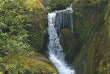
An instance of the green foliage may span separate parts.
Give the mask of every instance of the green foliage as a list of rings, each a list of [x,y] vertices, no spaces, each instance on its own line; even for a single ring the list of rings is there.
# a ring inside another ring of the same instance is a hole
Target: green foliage
[[[109,0],[107,7],[106,8],[106,12],[105,17],[106,23],[110,23],[109,19],[110,21],[110,2]]]
[[[43,32],[44,30],[42,26],[41,19],[42,21],[42,9],[40,9],[37,7],[42,6],[38,1],[34,2],[29,0],[1,0],[0,3],[0,46],[1,54],[9,54],[14,51],[17,50],[15,51],[20,51],[29,49],[30,45],[29,44],[31,44],[32,46],[33,40],[37,42],[34,43],[35,44],[34,47],[35,49],[38,45],[38,47],[43,47],[43,39],[42,34],[44,35],[45,33]],[[36,6],[36,3],[38,3],[40,4]],[[28,42],[30,43],[28,44],[27,42]],[[31,37],[33,38],[28,38]],[[42,43],[41,41],[42,38]],[[33,27],[35,28],[32,28]]]
[[[9,74],[14,74],[23,73],[24,74],[26,72],[25,69],[23,69],[21,64],[15,60],[11,60],[9,64],[7,65],[5,69],[7,70]]]
[[[50,5],[50,4],[52,0],[40,0],[45,7]]]
[[[40,53],[39,57],[38,56],[37,58],[38,54],[34,55],[33,51],[35,50],[39,52],[43,52],[44,35],[46,34],[46,29],[44,25],[44,19],[43,15],[44,11],[43,9],[44,7],[40,1],[38,0],[0,0],[0,58],[1,56],[0,61],[0,73],[4,72],[8,72],[10,74],[40,74],[40,71],[39,71],[41,68],[46,70],[48,72],[54,71],[54,72],[58,73],[54,65],[48,60],[43,57],[45,56],[42,56],[42,58]],[[5,71],[1,70],[1,69],[3,69],[4,67]],[[33,56],[35,57],[31,58],[29,58]],[[45,59],[42,61],[40,60]]]
[[[3,58],[1,56],[0,58],[0,63],[4,62],[3,61]]]
[[[74,66],[77,74],[106,74],[108,71],[108,74],[109,74],[109,72],[106,64],[108,63],[109,64],[108,60],[104,61],[107,56],[108,56],[107,53],[108,52],[110,51],[109,48],[109,35],[108,37],[109,31],[109,25],[108,27],[109,23],[107,21],[105,25],[105,20],[106,18],[106,20],[110,20],[108,19],[109,15],[109,10],[107,10],[105,9],[109,9],[109,6],[107,6],[108,1],[104,0],[106,1],[100,0],[75,0],[73,1],[74,17],[74,32],[77,38],[78,38],[78,42],[80,50],[79,54],[77,56],[74,61]],[[107,12],[108,11],[104,20],[105,12],[106,14],[105,10],[106,10]]]
[[[98,64],[100,65],[98,66],[97,71],[101,74],[105,74],[103,73],[110,74],[110,52],[109,54],[110,49],[108,48],[110,48],[108,44],[109,44],[110,30],[110,19],[109,21],[110,17],[110,2],[109,0],[107,7],[106,5],[105,14],[105,18],[104,16],[105,24],[104,25],[106,29],[106,32],[109,34],[106,34],[107,38],[106,36],[107,42],[104,42],[105,45],[107,45],[102,48],[106,48],[102,51],[101,49],[101,54],[103,51],[103,57]],[[106,47],[107,46],[109,47]]]
[[[110,74],[110,53],[109,52],[105,52],[107,53],[104,53],[104,58],[100,60],[102,61],[99,62],[99,66],[97,70],[100,74],[105,74],[103,73]]]

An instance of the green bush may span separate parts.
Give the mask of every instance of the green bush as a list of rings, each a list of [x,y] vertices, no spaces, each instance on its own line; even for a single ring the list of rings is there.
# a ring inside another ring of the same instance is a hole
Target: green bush
[[[3,55],[9,54],[14,51],[19,51],[20,49],[20,51],[29,49],[30,46],[35,48],[36,50],[40,49],[42,50],[43,48],[43,41],[45,33],[44,27],[42,22],[43,19],[42,18],[43,12],[42,14],[43,10],[40,8],[43,8],[43,5],[42,5],[36,0],[36,2],[34,2],[30,0],[1,0],[0,3],[0,53]],[[40,48],[41,46],[42,48]]]

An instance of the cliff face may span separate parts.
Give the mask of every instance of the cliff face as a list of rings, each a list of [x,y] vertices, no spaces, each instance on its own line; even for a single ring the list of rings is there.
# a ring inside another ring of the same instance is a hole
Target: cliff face
[[[70,32],[68,27],[68,29],[62,29],[61,34],[61,43],[63,47],[65,55],[66,55],[66,59],[70,62],[71,61],[73,61],[73,65],[75,69],[77,74],[110,74],[110,70],[109,72],[110,66],[110,58],[109,60],[110,53],[109,55],[110,49],[110,30],[109,32],[110,26],[109,28],[110,22],[110,1],[104,0],[73,0],[73,4],[74,14],[73,19],[74,17],[74,32],[73,36]],[[61,1],[59,0],[55,0],[57,1],[53,3],[55,4],[51,4],[53,9],[59,9],[59,8],[64,5],[60,3]],[[70,2],[67,2],[67,4],[70,4]],[[61,9],[65,8],[65,6],[61,8]],[[66,3],[66,1],[62,1],[65,3]],[[70,39],[71,37],[71,41]]]
[[[44,50],[43,46],[45,46],[44,35],[45,37],[46,32],[46,28],[45,23],[47,26],[47,21],[45,21],[44,17],[46,10],[44,10],[45,7],[50,5],[52,9],[53,10],[57,10],[64,9],[69,6],[70,6],[71,2],[73,1],[74,17],[73,15],[74,25],[74,33],[72,34],[70,30],[70,26],[67,22],[65,25],[66,27],[61,30],[61,45],[63,46],[64,52],[66,56],[66,60],[73,63],[73,66],[77,74],[110,74],[110,44],[110,1],[105,0],[39,0],[32,0],[35,1],[33,6],[31,0],[27,0],[29,1],[27,4],[19,0],[23,3],[18,3],[18,4],[22,4],[24,6],[18,5],[22,7],[16,8],[10,4],[10,0],[6,0],[9,2],[3,2],[3,0],[2,0],[3,4],[2,2],[0,6],[2,11],[1,13],[4,18],[0,17],[0,37],[1,35],[0,42],[0,73],[3,72],[10,72],[10,74],[15,74],[15,72],[25,73],[29,72],[30,73],[41,73],[41,71],[45,71],[47,73],[51,73],[53,72],[58,73],[58,72],[53,64],[47,59],[42,55],[38,53],[39,52],[43,54],[44,54]],[[16,6],[18,6],[16,3],[17,3],[16,1],[12,0],[11,3]],[[7,54],[5,52],[9,54],[5,57],[3,56]],[[8,26],[5,29],[4,26]],[[36,52],[32,50],[36,50],[37,52]],[[5,69],[3,71],[2,67],[3,68]],[[20,68],[17,70],[15,69]],[[20,13],[19,10],[19,9],[20,9]],[[27,44],[29,45],[24,45]],[[26,49],[28,50],[23,50]]]
[[[62,29],[61,32],[61,43],[63,47],[65,55],[66,55],[66,60],[70,62],[73,62],[74,69],[75,69],[77,74],[110,74],[110,70],[109,72],[110,66],[110,58],[109,60],[110,52],[110,45],[109,47],[110,41],[110,12],[110,1],[102,0],[73,0],[73,4],[74,14],[73,19],[74,17],[74,34],[71,34],[70,28]],[[70,0],[60,1],[62,0],[52,0],[52,3],[51,0],[50,0],[51,4],[50,5],[52,9],[52,10],[56,10],[63,9],[67,7],[71,4],[72,1]],[[41,27],[41,32],[45,32],[44,31],[44,27],[42,27],[42,23],[43,24],[41,21],[41,25],[38,27]],[[41,40],[42,42],[38,41],[42,44],[38,47],[41,49],[43,49],[39,47],[42,46],[43,40]],[[43,4],[43,1],[45,6],[45,1],[41,0]],[[43,33],[42,38],[39,39],[43,39],[44,35],[44,33]],[[35,29],[33,25],[33,27],[33,32]],[[40,40],[35,38],[37,37],[33,37],[37,40]],[[34,39],[33,41],[35,42]]]
[[[110,2],[106,1],[98,0],[94,1],[76,0],[73,1],[74,17],[74,30],[75,36],[76,36],[78,40],[78,44],[80,48],[80,51],[76,57],[74,61],[74,67],[76,71],[77,74],[108,74],[110,73],[109,68],[110,68],[109,63],[110,62],[108,57],[109,55],[110,48],[109,44],[110,42],[109,37],[110,39],[109,30],[109,20],[108,20],[110,16],[109,16],[110,14],[108,13],[110,10],[109,5]]]
[[[74,37],[69,29],[62,29],[61,34],[61,44],[63,48],[63,52],[65,53],[65,59],[70,63],[72,63],[76,56],[79,51],[76,37]]]

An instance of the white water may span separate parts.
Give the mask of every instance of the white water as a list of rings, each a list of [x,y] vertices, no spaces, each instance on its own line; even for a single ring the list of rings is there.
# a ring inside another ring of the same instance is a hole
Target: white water
[[[60,74],[75,74],[73,69],[70,68],[64,60],[65,55],[63,54],[62,50],[63,50],[60,44],[57,32],[54,26],[55,26],[55,22],[56,14],[58,12],[67,11],[68,10],[72,11],[71,7],[69,8],[68,8],[65,10],[58,11],[50,13],[48,15],[48,29],[49,39],[50,41],[48,46],[49,52],[49,58],[55,65],[59,71]]]

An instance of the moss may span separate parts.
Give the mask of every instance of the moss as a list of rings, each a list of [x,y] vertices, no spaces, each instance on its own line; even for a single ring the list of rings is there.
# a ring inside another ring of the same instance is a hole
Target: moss
[[[21,68],[25,74],[28,72],[30,72],[30,74],[32,74],[32,72],[40,74],[41,72],[41,70],[46,72],[47,74],[51,74],[53,72],[57,74],[59,74],[56,68],[53,64],[54,63],[52,63],[44,56],[38,53],[37,53],[33,52],[35,53],[28,55],[30,56],[26,56],[26,53],[20,56],[16,55],[14,55],[15,53],[10,56],[6,57],[4,63],[4,67],[7,72],[10,73],[11,70],[11,74],[19,72],[21,72]],[[12,66],[12,68],[9,67]]]
[[[107,66],[103,67],[102,69],[102,62],[104,58],[108,56],[107,54],[107,50],[109,53],[109,34],[108,30],[109,26],[108,26],[104,19],[105,13],[105,11],[104,10],[108,2],[107,1],[95,0],[97,1],[87,0],[75,0],[73,1],[74,15],[74,29],[75,35],[76,35],[78,39],[78,43],[80,46],[80,52],[76,58],[75,57],[74,63],[73,63],[77,74],[102,74],[109,73],[109,71],[107,71]],[[106,61],[104,62],[108,63],[110,62]],[[103,69],[105,71],[100,71]],[[106,71],[104,68],[106,67]],[[106,23],[106,25],[104,24]]]
[[[4,58],[3,63],[0,57],[0,72],[4,72],[4,71],[1,70],[2,68],[5,69],[5,73],[6,74],[40,74],[41,69],[42,70],[49,74],[49,73],[54,72],[58,74],[59,74],[56,68],[53,63],[48,60],[47,58],[40,54],[36,52],[36,53],[29,49],[33,48],[32,49],[42,53],[43,51],[44,53],[43,46],[44,40],[44,36],[46,33],[46,28],[44,24],[44,15],[43,17],[44,11],[44,7],[40,1],[38,0],[10,0],[12,1],[8,0],[6,1],[2,1],[2,7],[5,8],[6,9],[8,13],[5,18],[10,18],[3,21],[6,23],[4,24],[8,25],[9,31],[3,33],[6,33],[6,35],[4,35],[4,41],[1,40],[2,44],[1,46],[5,47],[3,48],[0,47],[0,49],[5,53],[8,55],[4,55],[0,54],[0,56],[4,56],[3,57]],[[4,9],[3,8],[4,15],[5,13]],[[5,50],[4,52],[5,48],[7,49],[6,52]],[[10,19],[11,16],[11,21],[8,19]],[[10,28],[13,26],[13,29]],[[12,32],[11,34],[11,30],[13,30]],[[12,53],[10,54],[7,53]],[[9,10],[8,8],[9,6]],[[20,12],[19,10],[20,8]],[[3,17],[2,15],[1,17]],[[9,21],[11,22],[8,22]]]
[[[70,61],[69,62],[73,61],[73,60],[76,56],[76,55],[78,52],[79,51],[74,49],[78,49],[77,45],[77,41],[75,37],[74,37],[69,29],[62,29],[61,34],[61,45],[63,46],[63,50],[65,54],[66,58],[66,60]]]
[[[77,0],[77,2],[74,2],[73,0],[73,8],[75,12],[74,13],[74,20],[75,22],[73,23],[78,25],[74,25],[74,31],[77,35],[79,38],[79,42],[81,42],[82,43],[85,38],[90,30],[97,21],[96,17],[97,19],[100,15],[102,11],[102,8],[100,4],[102,3],[100,2],[92,3],[92,1],[88,2],[90,0],[86,1],[88,0],[84,1],[86,0],[81,1],[83,0]],[[77,29],[81,28],[80,29],[80,30]]]
[[[99,49],[98,52],[99,53],[100,53],[100,55],[103,57],[99,60],[101,61],[96,61],[98,64],[99,65],[97,69],[98,73],[103,74],[105,73],[108,74],[110,73],[109,68],[110,70],[110,58],[109,60],[110,53],[109,55],[110,48],[109,44],[110,42],[110,38],[109,40],[110,36],[110,25],[109,27],[110,23],[109,19],[110,17],[109,13],[110,9],[109,7],[110,5],[110,1],[109,1],[105,11],[106,12],[105,15],[105,20],[104,29],[103,29],[105,32],[106,33],[102,32],[102,33],[104,36],[103,42],[99,43],[103,45],[99,46],[101,47],[99,52]],[[99,58],[99,54],[98,53],[98,55]]]
[[[43,15],[46,14],[43,12],[47,12],[43,9],[40,9],[40,8],[33,11],[37,13],[31,13],[35,16],[31,18],[33,19],[31,20],[32,24],[31,26],[27,27],[26,26],[26,30],[27,30],[29,35],[28,38],[28,42],[35,50],[36,48],[36,51],[41,53],[44,54],[45,50],[43,49],[44,37],[46,33],[46,29],[45,22],[46,22]],[[34,19],[35,18],[37,19]]]
[[[64,9],[70,6],[70,5],[72,1],[73,0],[52,0],[52,1],[50,5],[53,11],[54,10],[59,10]]]
[[[42,4],[46,7],[50,5],[50,2],[53,0],[41,0],[39,1],[43,3]]]
[[[37,7],[40,8],[44,8],[43,4],[38,0],[32,0],[33,1],[35,2]],[[28,0],[30,1],[32,1],[30,0]]]
[[[0,74],[4,74],[1,70]]]

